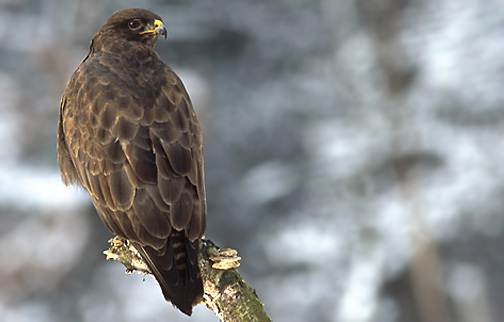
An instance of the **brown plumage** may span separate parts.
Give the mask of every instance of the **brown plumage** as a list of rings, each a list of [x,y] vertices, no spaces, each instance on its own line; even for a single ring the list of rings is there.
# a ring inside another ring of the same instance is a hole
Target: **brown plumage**
[[[189,97],[180,79],[159,57],[154,49],[157,39],[166,33],[160,17],[145,9],[124,9],[113,14],[93,37],[88,54],[72,76],[61,99],[58,135],[58,157],[63,180],[67,185],[73,183],[80,185],[87,191],[102,221],[112,232],[131,241],[146,262],[158,281],[165,297],[183,312],[190,315],[193,307],[202,300],[203,290],[197,259],[201,239],[206,227],[206,202],[204,180],[201,130]]]

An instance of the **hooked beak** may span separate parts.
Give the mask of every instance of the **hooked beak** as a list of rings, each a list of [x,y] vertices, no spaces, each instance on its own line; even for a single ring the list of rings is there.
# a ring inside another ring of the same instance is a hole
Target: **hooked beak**
[[[167,31],[163,24],[161,20],[155,18],[154,25],[148,27],[152,28],[139,33],[142,34],[153,33],[159,36],[162,35],[163,35],[166,40],[167,35]]]

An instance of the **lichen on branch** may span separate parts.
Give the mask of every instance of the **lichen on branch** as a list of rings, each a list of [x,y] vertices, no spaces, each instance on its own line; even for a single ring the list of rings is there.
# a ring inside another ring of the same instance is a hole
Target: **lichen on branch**
[[[265,312],[262,304],[259,300],[255,291],[244,280],[235,268],[240,266],[239,260],[242,259],[237,255],[237,251],[229,248],[221,249],[209,240],[203,240],[198,259],[204,286],[204,293],[203,304],[213,311],[222,322],[266,322],[271,321]],[[149,269],[142,259],[140,255],[132,245],[126,240],[119,237],[115,237],[109,241],[112,246],[104,252],[108,260],[120,261],[126,268],[126,272],[129,273],[136,271],[143,274],[151,274]]]

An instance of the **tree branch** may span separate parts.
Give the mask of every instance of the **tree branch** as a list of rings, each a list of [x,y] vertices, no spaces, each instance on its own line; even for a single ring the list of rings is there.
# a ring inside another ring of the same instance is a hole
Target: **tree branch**
[[[267,322],[271,321],[265,312],[262,304],[259,300],[255,291],[244,280],[236,269],[239,265],[240,258],[235,250],[229,249],[221,249],[209,240],[203,240],[199,257],[199,265],[204,286],[204,293],[203,304],[213,311],[222,322]],[[129,273],[136,271],[143,274],[152,274],[138,253],[135,248],[130,245],[128,241],[118,237],[115,237],[109,241],[112,246],[103,253],[107,256],[107,260],[112,260],[121,262],[126,268],[126,272]]]

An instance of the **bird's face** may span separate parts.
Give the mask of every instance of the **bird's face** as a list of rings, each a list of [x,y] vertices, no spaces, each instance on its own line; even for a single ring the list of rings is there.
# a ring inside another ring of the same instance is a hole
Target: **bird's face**
[[[150,11],[142,9],[124,9],[113,14],[104,24],[99,30],[97,34],[103,37],[112,36],[115,38],[122,38],[128,40],[142,43],[154,46],[157,40],[160,36],[164,36],[166,39],[167,32],[160,17]]]

